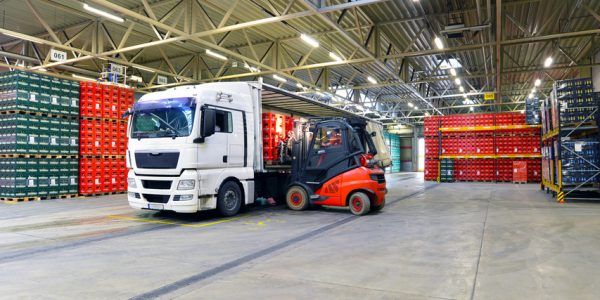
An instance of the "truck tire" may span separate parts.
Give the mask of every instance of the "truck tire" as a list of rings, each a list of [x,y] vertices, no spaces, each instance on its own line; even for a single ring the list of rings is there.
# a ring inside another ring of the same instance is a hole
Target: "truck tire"
[[[232,181],[227,181],[220,187],[219,192],[217,198],[217,209],[222,216],[229,217],[235,215],[238,213],[241,207],[243,196],[240,188],[238,184]]]
[[[380,205],[375,205],[371,207],[371,210],[374,212],[380,211],[385,205],[385,200],[384,198]]]
[[[349,204],[348,202],[351,212],[355,215],[363,215],[367,214],[370,210],[370,200],[368,196],[364,193],[362,192],[354,192],[354,193],[350,195],[349,200]]]
[[[305,189],[299,186],[293,186],[288,189],[286,196],[286,202],[288,207],[293,210],[298,211],[306,210],[309,206],[309,201],[307,193]]]

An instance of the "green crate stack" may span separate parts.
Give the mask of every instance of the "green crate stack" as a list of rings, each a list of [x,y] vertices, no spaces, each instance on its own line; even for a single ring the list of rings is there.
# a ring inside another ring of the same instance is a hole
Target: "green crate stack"
[[[78,188],[78,159],[74,158],[63,159],[49,158],[0,158],[0,198],[48,197],[72,194],[77,194]]]
[[[454,180],[454,160],[452,159],[444,159],[440,160],[440,181],[443,182],[453,182]]]
[[[52,197],[69,194],[78,194],[78,174],[79,132],[79,82],[49,76],[21,71],[0,72],[0,152],[3,156],[0,160],[0,197],[9,198],[36,197]]]
[[[385,169],[391,172],[400,172],[401,170],[400,144],[400,139],[399,135],[387,132],[384,132],[384,139],[385,143],[388,148],[392,162],[392,165]]]

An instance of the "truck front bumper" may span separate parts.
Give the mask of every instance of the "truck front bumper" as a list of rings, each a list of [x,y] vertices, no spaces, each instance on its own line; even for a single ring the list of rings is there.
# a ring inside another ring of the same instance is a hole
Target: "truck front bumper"
[[[136,175],[131,169],[128,175],[129,180],[135,180],[135,185],[128,184],[128,201],[130,206],[137,209],[166,210],[182,213],[194,213],[202,209],[198,199],[199,182],[196,172],[186,170],[179,176],[173,177],[151,176]],[[186,190],[178,190],[179,182],[183,180],[191,180],[195,181],[194,188]]]

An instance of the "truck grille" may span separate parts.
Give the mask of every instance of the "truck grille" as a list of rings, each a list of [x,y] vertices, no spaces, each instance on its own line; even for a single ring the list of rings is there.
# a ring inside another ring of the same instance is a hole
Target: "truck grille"
[[[142,184],[144,188],[151,189],[162,189],[167,190],[171,188],[172,182],[173,181],[167,181],[149,180],[142,180]]]
[[[156,153],[136,152],[135,155],[136,164],[138,168],[147,169],[174,169],[177,167],[179,156],[179,152],[168,152]]]
[[[167,203],[169,200],[170,196],[168,195],[157,195],[147,194],[143,194],[143,196],[146,200],[146,201],[154,203]]]

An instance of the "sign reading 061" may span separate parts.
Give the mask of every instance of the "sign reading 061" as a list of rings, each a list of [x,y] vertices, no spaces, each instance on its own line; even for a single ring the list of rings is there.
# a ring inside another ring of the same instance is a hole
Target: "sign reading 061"
[[[484,93],[484,99],[485,101],[494,100],[495,98],[495,94],[492,92],[488,92]]]

